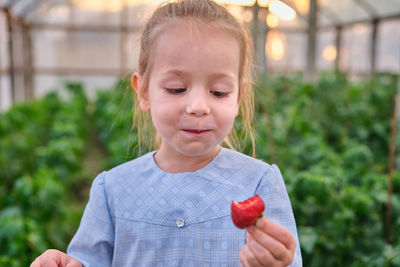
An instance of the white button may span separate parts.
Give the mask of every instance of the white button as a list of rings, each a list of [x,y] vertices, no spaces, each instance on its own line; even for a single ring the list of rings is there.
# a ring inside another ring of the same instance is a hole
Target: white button
[[[180,228],[182,228],[184,225],[184,220],[182,218],[178,218],[176,222],[176,225]]]

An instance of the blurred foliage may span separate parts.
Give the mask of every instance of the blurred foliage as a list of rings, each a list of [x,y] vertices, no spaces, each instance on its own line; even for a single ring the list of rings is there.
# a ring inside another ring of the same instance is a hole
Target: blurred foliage
[[[312,84],[304,82],[301,76],[276,76],[262,77],[255,86],[256,118],[255,122],[256,156],[264,161],[277,164],[282,170],[291,200],[298,227],[304,266],[400,266],[400,173],[395,172],[394,179],[393,212],[391,224],[391,243],[385,243],[388,166],[390,123],[397,84],[397,76],[389,74],[378,74],[369,79],[358,82],[351,81],[342,73],[330,72],[321,74],[317,82]],[[84,174],[83,160],[88,128],[93,123],[86,123],[87,100],[78,84],[69,86],[73,96],[67,101],[60,100],[57,95],[51,94],[39,101],[15,106],[8,112],[0,115],[0,179],[0,266],[22,266],[48,248],[64,249],[79,221],[83,206],[76,207],[71,204],[71,195]],[[108,169],[138,156],[137,135],[132,129],[132,91],[128,81],[121,81],[113,88],[99,92],[94,103],[94,124],[101,144],[108,153],[104,168]],[[250,142],[246,138],[243,152],[251,154]],[[242,121],[238,120],[234,125],[240,129]],[[26,260],[19,255],[26,255]]]
[[[392,201],[393,209],[391,233],[392,239],[391,246],[385,243],[385,219],[387,196],[388,164],[390,124],[393,111],[393,103],[397,86],[397,76],[389,74],[378,74],[370,79],[359,82],[350,82],[343,73],[323,73],[315,84],[304,83],[299,76],[289,77],[285,76],[265,77],[256,86],[256,155],[268,162],[276,163],[281,169],[287,185],[297,223],[303,258],[304,266],[400,266],[400,173],[395,174],[395,191]]]
[[[64,250],[79,223],[83,206],[79,204],[79,211],[74,206],[74,201],[77,202],[71,190],[82,177],[83,171],[82,165],[87,135],[87,129],[85,128],[87,99],[80,84],[67,84],[66,88],[69,93],[69,99],[63,101],[54,92],[39,100],[16,105],[6,113],[0,115],[0,149],[1,153],[0,162],[0,193],[0,266],[26,266],[45,250],[49,248],[58,248]]]
[[[94,121],[97,128],[100,141],[104,145],[108,155],[105,164],[105,168],[108,169],[138,156],[137,149],[137,136],[136,132],[132,131],[133,109],[133,96],[132,98],[133,89],[131,89],[130,84],[127,80],[121,80],[113,89],[107,90],[99,91],[95,103]]]

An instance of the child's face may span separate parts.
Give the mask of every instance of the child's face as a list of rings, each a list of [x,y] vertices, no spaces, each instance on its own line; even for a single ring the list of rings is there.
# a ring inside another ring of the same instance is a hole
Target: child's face
[[[239,68],[239,45],[237,40],[228,33],[207,27],[200,30],[194,26],[190,29],[187,25],[171,27],[157,38],[157,44],[154,50],[153,66],[149,81],[148,93],[140,99],[142,109],[151,113],[153,124],[163,140],[159,152],[166,152],[170,155],[189,156],[203,156],[207,154],[214,155],[219,150],[219,145],[230,132],[238,112]]]

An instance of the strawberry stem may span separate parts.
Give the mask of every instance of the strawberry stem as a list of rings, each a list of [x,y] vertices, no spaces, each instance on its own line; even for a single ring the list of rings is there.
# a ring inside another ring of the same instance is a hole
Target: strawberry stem
[[[255,220],[253,224],[255,226],[258,219],[260,219],[264,217],[263,213],[259,215]]]

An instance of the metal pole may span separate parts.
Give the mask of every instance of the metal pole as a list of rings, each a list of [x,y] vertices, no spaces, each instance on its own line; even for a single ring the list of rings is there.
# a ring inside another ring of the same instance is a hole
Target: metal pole
[[[0,113],[3,109],[3,107],[1,99],[3,94],[2,83],[2,61],[1,52],[0,55]],[[4,10],[0,8],[0,13]]]
[[[393,113],[391,123],[390,141],[389,150],[389,160],[388,175],[387,194],[386,217],[386,243],[390,245],[391,239],[391,232],[392,210],[392,206],[393,184],[393,172],[395,168],[396,154],[395,155],[396,143],[396,135],[397,131],[396,127],[400,116],[400,110],[399,106],[400,102],[400,73],[397,80],[397,93],[394,102]]]
[[[14,70],[14,62],[13,41],[13,34],[12,25],[13,19],[9,9],[5,9],[7,24],[8,37],[9,37],[8,41],[9,69],[10,86],[11,90],[11,104],[14,104],[16,101],[15,83]]]
[[[399,97],[400,96],[396,95],[394,102],[393,114],[391,124],[390,144],[389,151],[389,165],[388,176],[387,195],[387,199],[386,222],[386,242],[388,245],[391,241],[391,231],[392,209],[392,205],[393,183],[393,174],[395,154],[395,148],[396,144],[395,140],[396,132],[397,117],[399,101]]]
[[[316,76],[316,68],[315,59],[316,43],[317,21],[317,1],[315,0],[310,0],[309,16],[308,35],[308,39],[307,60],[307,64],[306,73],[305,77],[306,81],[312,82],[315,80]]]
[[[125,46],[127,42],[127,27],[126,27],[128,23],[127,14],[128,16],[127,9],[127,1],[125,0],[120,0],[122,8],[120,12],[120,73],[122,74],[121,78],[125,78],[123,76],[127,69],[127,55],[126,51]]]
[[[258,16],[260,8],[257,2],[252,6],[253,15],[252,24],[252,33],[254,48],[254,59],[255,67],[258,68],[260,64],[259,57],[259,48],[258,50],[259,44],[259,27]],[[255,73],[257,73],[260,71],[256,70]]]
[[[23,49],[24,49],[23,53],[24,71],[23,70],[24,78],[24,95],[25,99],[31,99],[34,97],[33,82],[33,72],[32,47],[32,43],[29,26],[23,21],[21,21],[23,42]]]
[[[371,75],[373,75],[375,73],[376,69],[376,50],[377,36],[377,32],[379,20],[378,19],[374,19],[372,23],[371,42],[370,53],[371,71]]]
[[[337,26],[336,28],[336,32],[335,43],[337,54],[336,52],[335,67],[336,70],[340,70],[340,61],[342,45],[341,46],[342,38],[342,28],[341,26]]]
[[[267,24],[265,22],[264,32],[264,36],[263,41],[264,39],[263,46],[263,56],[264,54],[263,60],[264,74],[267,75],[268,73],[268,60],[266,52],[266,47],[268,36],[269,28]]]
[[[265,48],[266,46],[266,37],[268,30],[267,24],[266,23],[266,19],[268,15],[268,9],[266,8],[260,8],[258,15],[258,23],[260,23],[260,31],[258,34],[260,35],[261,39],[259,39],[258,53],[259,55],[261,67],[261,71],[262,75],[265,75],[267,71],[267,64]]]

